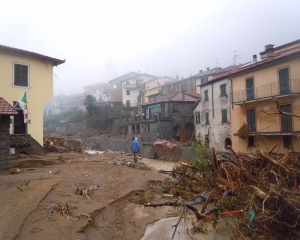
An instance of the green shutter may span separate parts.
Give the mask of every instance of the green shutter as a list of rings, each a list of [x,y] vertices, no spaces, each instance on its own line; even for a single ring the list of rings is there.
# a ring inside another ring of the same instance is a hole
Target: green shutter
[[[222,112],[222,123],[227,123],[227,109],[223,109]]]

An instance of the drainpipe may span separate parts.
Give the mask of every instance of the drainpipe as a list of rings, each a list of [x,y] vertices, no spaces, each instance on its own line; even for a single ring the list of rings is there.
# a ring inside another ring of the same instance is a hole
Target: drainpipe
[[[212,85],[212,107],[213,119],[214,117],[214,97],[213,86],[213,82]]]
[[[230,85],[231,99],[230,97],[232,109],[233,109],[233,91],[232,84],[232,80],[229,76],[228,78],[230,81]]]

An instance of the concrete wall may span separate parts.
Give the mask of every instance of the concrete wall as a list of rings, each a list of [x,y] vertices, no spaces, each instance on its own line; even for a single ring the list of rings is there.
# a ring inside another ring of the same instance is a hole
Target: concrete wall
[[[141,148],[140,156],[147,158],[153,159],[155,158],[172,161],[183,160],[189,161],[194,160],[197,156],[197,152],[189,147],[174,147],[174,153],[171,157],[166,153],[162,152],[158,154],[154,149],[153,142],[145,142],[139,140]],[[101,139],[99,138],[95,139],[91,138],[82,138],[81,140],[85,146],[89,145],[90,146],[96,146],[101,151],[111,150],[114,151],[123,151],[131,154],[131,145],[132,141],[130,137],[130,139],[111,139],[105,138]],[[169,151],[167,149],[163,151]]]
[[[1,70],[0,77],[1,79],[0,96],[4,98],[9,103],[13,106],[13,101],[18,101],[26,89],[27,94],[28,108],[29,114],[28,116],[29,120],[27,124],[28,130],[28,134],[31,134],[42,146],[43,142],[43,109],[45,104],[52,98],[53,92],[53,64],[52,62],[31,57],[24,55],[19,55],[0,51],[0,60]],[[29,66],[29,87],[21,87],[13,85],[13,73],[14,63],[24,64]]]

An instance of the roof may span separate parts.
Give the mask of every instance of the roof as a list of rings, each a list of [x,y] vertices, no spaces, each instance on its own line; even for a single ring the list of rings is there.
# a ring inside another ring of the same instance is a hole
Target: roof
[[[273,51],[279,50],[286,47],[291,46],[295,44],[300,43],[300,39],[296,40],[292,42],[282,45],[279,46],[275,48],[273,48]],[[266,51],[262,51],[261,53],[260,51],[260,55],[266,54]]]
[[[92,84],[91,85],[85,86],[82,88],[87,88],[100,87],[110,89],[110,85],[108,83],[104,82],[100,83]]]
[[[149,105],[155,103],[165,102],[172,101],[178,101],[193,102],[197,101],[198,98],[200,98],[200,94],[194,93],[190,93],[177,92],[173,93],[161,96],[162,97],[157,97],[155,100],[151,101],[150,101],[147,103],[142,105]],[[184,93],[184,96],[183,95]],[[183,99],[184,98],[184,101]]]
[[[138,73],[134,72],[129,72],[131,73],[128,73],[117,78],[110,80],[109,83],[114,82],[114,81],[121,82],[129,79],[134,78],[138,76],[142,76],[144,75],[149,76],[154,78],[155,76],[150,75],[145,73],[143,74]]]
[[[206,82],[196,86],[201,86],[205,86],[213,83],[224,79],[229,77],[232,72],[236,71],[240,68],[249,64],[250,63],[246,63],[246,64],[233,65],[225,68],[218,72],[214,74],[212,79]]]
[[[2,98],[0,96],[0,114],[7,115],[17,115],[18,113],[11,105]]]
[[[0,45],[0,50],[1,50],[18,54],[26,55],[32,57],[41,58],[39,59],[46,60],[52,62],[54,66],[56,66],[65,63],[65,60],[62,60],[54,58],[40,54],[33,52],[25,50],[19,49],[20,48],[15,48],[3,45]]]
[[[251,70],[256,68],[261,67],[268,64],[275,63],[278,61],[283,60],[290,57],[300,54],[300,47],[296,48],[294,48],[274,55],[274,57],[270,58],[266,58],[260,61],[255,62],[251,64],[247,64],[231,72],[230,77],[240,73],[242,73],[248,70]]]

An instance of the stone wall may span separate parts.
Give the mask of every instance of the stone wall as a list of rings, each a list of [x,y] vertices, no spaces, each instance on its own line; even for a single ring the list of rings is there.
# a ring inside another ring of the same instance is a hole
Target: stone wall
[[[10,116],[8,115],[0,115],[0,170],[5,170],[10,168],[10,136],[9,132],[10,122]]]
[[[155,151],[153,146],[153,142],[149,142],[139,141],[141,148],[140,156],[147,158],[154,159],[156,158],[159,159],[171,161],[183,160],[188,161],[194,160],[197,156],[197,152],[189,147],[180,147],[176,146],[172,151],[173,152],[171,155],[165,152],[169,151],[166,149],[159,152]],[[131,145],[132,141],[131,138],[125,139],[117,139],[103,138],[97,137],[99,138],[82,138],[81,140],[83,143],[85,148],[87,149],[103,151],[109,150],[116,151],[121,151],[131,153]]]
[[[43,155],[45,152],[43,147],[33,138],[28,134],[18,134],[16,135],[14,134],[10,136],[11,138],[10,148],[15,148],[15,152],[16,154],[20,153],[24,153],[34,155]]]

